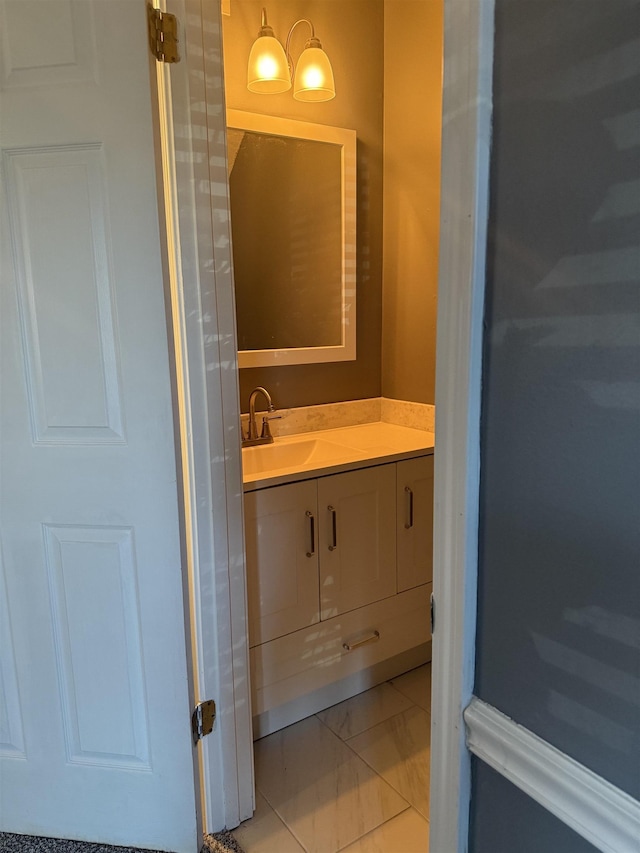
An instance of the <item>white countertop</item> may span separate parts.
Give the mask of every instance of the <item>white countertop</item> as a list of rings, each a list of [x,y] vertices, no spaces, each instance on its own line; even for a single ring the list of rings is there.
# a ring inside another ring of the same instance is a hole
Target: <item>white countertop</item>
[[[433,453],[435,441],[433,433],[382,422],[359,425],[297,434],[284,437],[276,437],[273,444],[242,449],[244,492],[282,484],[400,460]]]

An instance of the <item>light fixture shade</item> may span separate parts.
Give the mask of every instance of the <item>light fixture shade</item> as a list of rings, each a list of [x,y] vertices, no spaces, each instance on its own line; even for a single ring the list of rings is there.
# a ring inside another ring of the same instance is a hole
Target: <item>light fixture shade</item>
[[[302,101],[326,101],[335,97],[335,86],[333,72],[330,62],[324,50],[320,47],[317,39],[311,39],[307,44],[296,65],[293,95],[295,99]],[[317,46],[309,46],[311,42],[315,42]]]
[[[291,77],[284,49],[278,40],[273,35],[262,35],[255,40],[251,50],[248,63],[247,84],[248,89],[254,93],[275,94],[288,91],[291,87]]]

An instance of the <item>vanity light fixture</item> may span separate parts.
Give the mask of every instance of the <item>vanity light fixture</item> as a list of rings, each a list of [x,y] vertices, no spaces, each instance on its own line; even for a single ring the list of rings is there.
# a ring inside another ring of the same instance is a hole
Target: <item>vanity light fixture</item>
[[[294,22],[289,31],[285,49],[275,36],[272,29],[267,22],[266,9],[263,8],[260,32],[251,49],[248,65],[247,86],[251,92],[266,94],[277,94],[290,90],[293,75],[293,98],[302,101],[326,101],[335,97],[335,87],[332,66],[315,33],[313,25],[308,19],[300,19]],[[290,53],[290,41],[295,28],[304,22],[311,28],[311,34],[295,66]]]

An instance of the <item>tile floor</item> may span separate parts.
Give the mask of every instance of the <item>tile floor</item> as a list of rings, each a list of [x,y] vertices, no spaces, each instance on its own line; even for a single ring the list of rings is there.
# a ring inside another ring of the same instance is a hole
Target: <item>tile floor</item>
[[[255,742],[256,788],[256,814],[232,833],[248,853],[407,853],[428,853],[431,666],[427,664]]]

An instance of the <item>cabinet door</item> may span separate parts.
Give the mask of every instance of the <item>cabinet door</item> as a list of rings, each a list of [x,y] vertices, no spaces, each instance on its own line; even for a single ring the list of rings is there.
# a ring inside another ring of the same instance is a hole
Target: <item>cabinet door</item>
[[[433,569],[433,455],[397,462],[398,549],[398,593],[432,581]]]
[[[317,528],[314,532],[317,513],[316,480],[311,480],[252,492],[245,493],[245,526],[250,645],[254,646],[315,623],[319,621]]]
[[[318,482],[318,510],[320,518],[320,578],[321,618],[326,619],[395,594],[396,590],[396,482],[395,465],[389,464],[321,478]]]

